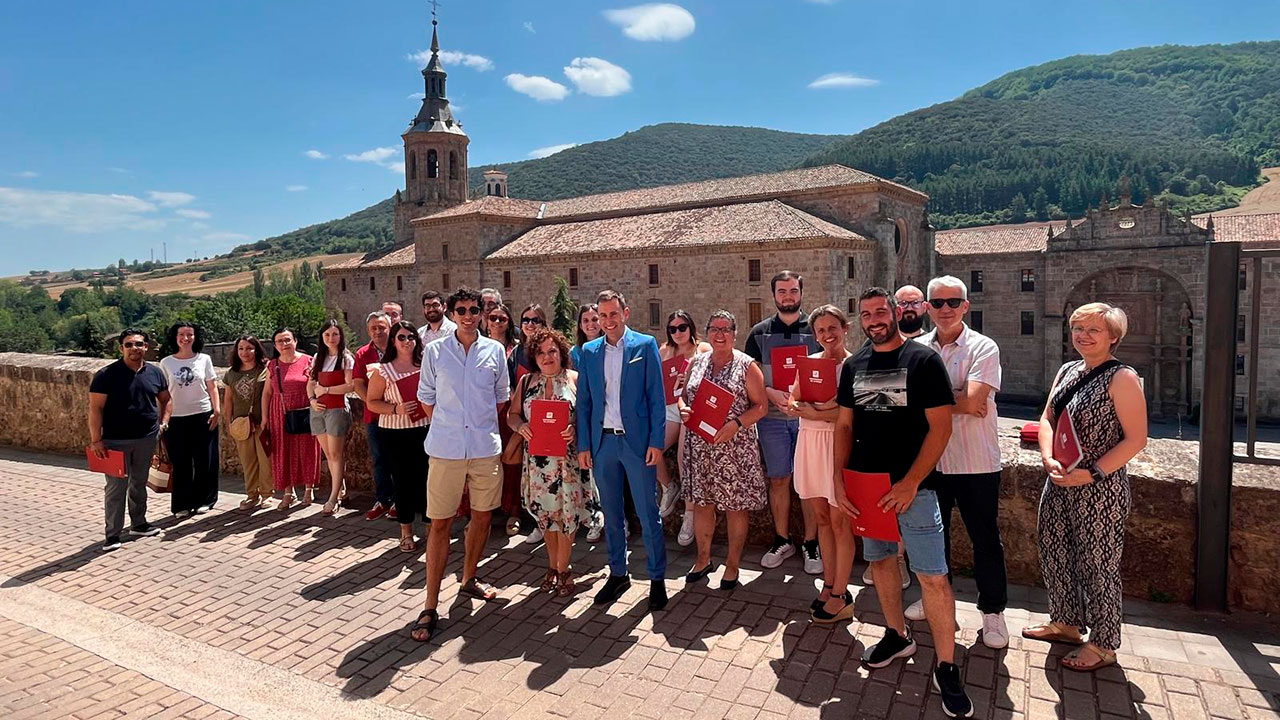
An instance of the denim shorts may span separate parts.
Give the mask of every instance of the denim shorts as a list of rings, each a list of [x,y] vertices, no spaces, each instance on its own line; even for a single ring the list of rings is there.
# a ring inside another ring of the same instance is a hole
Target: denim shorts
[[[351,412],[346,408],[333,408],[318,412],[312,408],[310,414],[311,435],[316,436],[326,435],[342,437],[346,435],[352,424]]]
[[[799,429],[797,418],[776,418],[766,417],[759,420],[757,424],[759,441],[766,478],[783,478],[791,475],[793,471],[793,463]]]
[[[940,509],[934,490],[920,489],[917,493],[910,507],[898,516],[899,529],[909,562],[911,571],[919,575],[939,576],[947,574],[944,532]],[[898,543],[863,537],[865,558],[869,563],[896,556],[898,552]]]

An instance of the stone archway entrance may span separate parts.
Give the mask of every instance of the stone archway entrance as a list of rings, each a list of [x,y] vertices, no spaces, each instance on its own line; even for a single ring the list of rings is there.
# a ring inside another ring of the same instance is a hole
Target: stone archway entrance
[[[1187,292],[1175,278],[1152,268],[1129,266],[1108,269],[1086,278],[1077,284],[1068,295],[1063,317],[1068,318],[1074,309],[1089,302],[1100,301],[1122,308],[1128,316],[1128,334],[1116,353],[1118,359],[1134,368],[1143,380],[1150,415],[1154,417],[1171,417],[1188,414],[1191,408],[1192,312]],[[1064,357],[1074,357],[1069,327],[1064,323]]]

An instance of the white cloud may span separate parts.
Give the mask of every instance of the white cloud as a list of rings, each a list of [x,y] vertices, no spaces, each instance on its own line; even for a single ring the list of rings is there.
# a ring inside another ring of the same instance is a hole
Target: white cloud
[[[148,191],[147,196],[153,202],[162,207],[176,207],[189,204],[195,200],[195,196],[185,192],[167,191]]]
[[[156,204],[131,195],[103,194],[59,191],[46,191],[0,187],[0,223],[20,227],[51,226],[73,233],[88,233],[121,230],[154,230],[164,226],[166,222],[151,215],[158,209]]]
[[[379,147],[357,154],[348,154],[344,155],[345,159],[356,162],[367,162],[381,164],[390,158],[398,154],[399,151],[395,148],[389,147]]]
[[[528,76],[517,73],[507,74],[504,80],[509,87],[514,90],[542,102],[562,100],[570,92],[566,86],[542,76]]]
[[[180,209],[175,211],[175,214],[182,217],[193,219],[207,219],[211,218],[211,213],[202,210],[194,209]]]
[[[386,164],[385,166],[392,171],[398,173],[403,174],[405,171],[405,164],[402,160],[398,162],[395,162]]]
[[[482,72],[494,69],[494,63],[488,58],[481,55],[449,50],[442,50],[439,57],[443,65],[461,65]],[[424,68],[430,60],[432,54],[428,49],[408,54],[405,58]]]
[[[190,227],[195,230],[208,230],[211,226],[207,223],[196,221],[190,223]]]
[[[536,30],[533,23],[529,21],[522,23],[525,30],[532,34],[536,34]]]
[[[316,149],[309,149],[303,153],[305,157],[312,159],[321,160],[328,159],[330,156]]]
[[[285,191],[292,192],[302,192],[307,190],[309,186],[303,185],[289,185],[285,187]]]
[[[626,70],[603,59],[591,57],[579,57],[572,60],[570,65],[564,68],[564,73],[576,86],[579,91],[589,95],[606,97],[619,95],[631,91],[631,76]]]
[[[839,72],[826,74],[809,83],[807,87],[811,89],[850,88],[872,87],[880,84],[879,80],[858,76],[851,73]]]
[[[421,100],[425,98],[425,93],[412,93],[407,96],[407,99],[416,100]]]
[[[39,176],[39,173],[34,171],[28,170],[12,173],[12,175],[22,178],[34,178]]]
[[[624,33],[627,37],[641,41],[673,41],[682,39],[694,33],[696,23],[693,15],[687,10],[679,5],[668,3],[651,3],[626,8],[607,10],[603,13],[608,21],[623,28]]]
[[[569,143],[567,144],[562,144],[549,146],[538,148],[528,153],[528,157],[536,159],[544,158],[554,154],[577,146],[579,143]]]

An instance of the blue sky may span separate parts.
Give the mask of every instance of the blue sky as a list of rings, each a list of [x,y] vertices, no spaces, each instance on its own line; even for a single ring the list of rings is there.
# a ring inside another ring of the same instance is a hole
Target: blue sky
[[[120,257],[145,260],[167,243],[169,260],[218,254],[237,244],[348,214],[389,196],[399,185],[400,135],[417,109],[423,84],[414,55],[429,45],[429,15],[426,0],[233,0],[205,2],[79,0],[68,3],[9,3],[0,30],[0,248],[0,276],[41,268],[100,267]],[[625,2],[494,0],[443,0],[440,31],[449,75],[449,96],[470,137],[471,165],[525,159],[540,149],[605,139],[648,124],[671,121],[758,126],[812,133],[852,133],[907,111],[947,100],[1006,72],[1061,57],[1167,43],[1192,44],[1277,39],[1280,11],[1273,2],[1237,3],[1229,13],[1211,12],[1211,3],[1174,1],[998,2],[826,0],[684,0],[658,9]]]

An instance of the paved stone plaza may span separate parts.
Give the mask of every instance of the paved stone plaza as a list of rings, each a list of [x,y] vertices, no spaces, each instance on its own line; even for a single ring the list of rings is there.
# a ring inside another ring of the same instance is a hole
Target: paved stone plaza
[[[927,682],[933,643],[924,622],[914,626],[922,650],[908,663],[869,673],[856,660],[882,634],[873,590],[856,587],[859,621],[829,629],[809,625],[806,608],[816,586],[795,561],[761,576],[753,562],[744,569],[745,586],[729,596],[703,586],[684,593],[682,579],[669,580],[672,603],[653,618],[642,613],[647,585],[639,581],[623,602],[605,612],[590,605],[602,577],[603,551],[581,543],[574,564],[587,575],[572,602],[534,592],[542,574],[542,552],[495,535],[481,575],[499,587],[503,600],[486,606],[456,599],[459,541],[444,589],[441,634],[426,646],[411,641],[406,630],[422,600],[423,562],[398,552],[392,523],[368,523],[352,512],[326,519],[315,505],[285,513],[224,511],[242,498],[228,492],[216,512],[174,525],[166,499],[152,495],[150,517],[168,529],[163,537],[129,541],[117,553],[101,554],[101,479],[81,469],[82,459],[0,451],[0,718],[26,718],[606,718],[942,718],[941,709]],[[1059,671],[1056,650],[1015,637],[1007,651],[992,652],[976,641],[977,615],[971,581],[959,581],[961,663],[979,718],[1280,718],[1280,622],[1254,616],[1199,615],[1181,607],[1130,601],[1120,664],[1091,676]],[[1044,618],[1041,592],[1014,586],[1008,615],[1012,633]],[[670,545],[670,574],[677,579],[692,561],[692,551]]]

